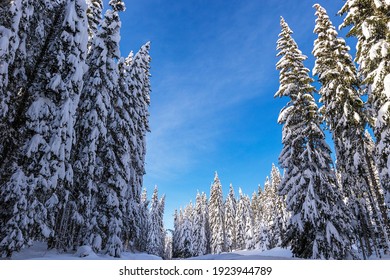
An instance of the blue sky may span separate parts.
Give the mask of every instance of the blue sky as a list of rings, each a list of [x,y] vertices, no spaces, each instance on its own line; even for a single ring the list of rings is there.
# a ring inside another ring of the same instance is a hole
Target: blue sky
[[[278,72],[274,69],[277,60],[275,47],[280,29],[280,16],[284,17],[294,32],[293,36],[300,48],[309,58],[305,64],[311,70],[314,62],[311,53],[314,40],[316,36],[313,32],[315,19],[313,4],[318,1],[299,0],[143,0],[125,2],[128,9],[122,14],[121,47],[122,56],[126,56],[130,50],[136,51],[144,42],[151,41],[152,73],[151,83],[152,87],[150,114],[151,133],[147,137],[146,175],[143,181],[150,196],[156,184],[160,194],[166,194],[165,224],[167,228],[172,228],[172,216],[174,209],[187,204],[190,200],[194,202],[197,191],[209,193],[215,170],[218,171],[225,194],[231,182],[238,193],[238,186],[246,193],[250,194],[263,182],[270,172],[272,163],[277,164],[281,146],[281,125],[277,124],[278,113],[288,100],[272,98],[278,87]],[[335,15],[345,2],[341,0],[327,0],[317,2],[326,8],[336,27],[343,20]]]

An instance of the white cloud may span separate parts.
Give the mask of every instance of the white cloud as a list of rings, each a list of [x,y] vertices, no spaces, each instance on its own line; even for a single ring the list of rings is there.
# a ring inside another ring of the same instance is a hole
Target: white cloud
[[[148,135],[147,149],[147,175],[157,181],[161,178],[174,178],[184,171],[190,170],[194,165],[199,164],[216,150],[220,143],[234,132],[231,126],[232,117],[230,112],[240,109],[239,104],[261,96],[261,83],[267,81],[266,75],[274,68],[273,62],[269,63],[275,57],[262,58],[264,48],[274,49],[274,41],[259,44],[260,38],[270,31],[266,28],[270,25],[269,20],[261,19],[256,23],[246,21],[245,14],[252,6],[245,6],[234,14],[231,18],[226,21],[235,23],[227,26],[223,20],[217,25],[204,30],[203,36],[210,40],[198,42],[188,49],[182,62],[176,60],[170,61],[166,58],[166,62],[161,69],[152,69],[152,92],[151,123],[152,133]],[[159,71],[154,75],[153,71]],[[278,24],[275,29],[279,28]]]

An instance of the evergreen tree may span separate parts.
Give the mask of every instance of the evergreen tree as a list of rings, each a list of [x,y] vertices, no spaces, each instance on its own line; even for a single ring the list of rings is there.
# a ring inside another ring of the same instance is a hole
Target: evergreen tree
[[[158,199],[158,190],[156,185],[154,190],[151,202],[151,205],[149,217],[149,229],[147,238],[146,251],[147,253],[163,257],[164,253],[164,240],[162,240],[161,225],[162,221],[161,220],[161,215],[160,211],[162,206]]]
[[[134,120],[133,125],[135,129],[135,133],[132,139],[132,144],[135,148],[132,159],[132,163],[134,171],[134,177],[132,187],[132,192],[134,197],[139,197],[142,189],[143,181],[143,176],[145,172],[146,138],[146,133],[150,131],[148,118],[149,116],[148,108],[150,104],[150,94],[151,90],[150,85],[150,65],[151,59],[149,54],[150,46],[150,42],[148,42],[142,46],[131,61],[130,68],[130,78],[132,82],[130,89],[132,94],[134,110],[132,113]]]
[[[16,147],[11,144],[19,138],[14,137],[19,133],[19,127],[15,131],[14,126],[17,106],[15,106],[17,97],[17,91],[27,80],[23,61],[26,56],[26,50],[23,46],[27,38],[26,28],[29,22],[21,1],[10,1],[3,3],[0,7],[0,36],[1,40],[0,57],[0,206],[0,252],[3,257],[11,255],[13,251],[18,250],[30,242],[29,232],[29,228],[33,221],[32,217],[27,215],[28,212],[30,196],[28,178],[18,166],[14,166],[12,169],[7,166],[13,161],[8,161],[10,152]],[[9,173],[15,171],[19,172],[19,175],[14,176],[13,182],[7,183]],[[29,7],[32,3],[25,3]],[[9,238],[11,233],[14,238]]]
[[[146,189],[144,189],[141,196],[141,199],[138,211],[139,215],[139,217],[136,221],[135,240],[135,248],[140,251],[142,252],[146,251],[147,238],[148,234],[149,224],[149,202],[147,199],[147,193]]]
[[[72,168],[69,161],[74,134],[73,130],[74,114],[83,82],[82,78],[86,49],[86,42],[84,38],[85,4],[81,1],[26,1],[19,28],[21,30],[18,57],[15,61],[21,68],[14,85],[9,85],[8,90],[12,90],[16,107],[8,111],[8,123],[10,132],[6,137],[16,137],[17,141],[3,141],[1,169],[1,189],[2,205],[6,205],[3,226],[1,236],[1,251],[7,255],[27,244],[32,240],[56,240],[57,227],[62,227],[65,223],[63,217],[68,209],[66,205],[72,180]],[[38,11],[44,7],[46,13],[31,13],[31,9]],[[25,79],[22,87],[19,79]],[[33,71],[25,73],[27,67]],[[29,56],[28,62],[22,62]],[[67,247],[62,243],[59,247]],[[17,216],[22,214],[22,220]],[[57,221],[57,215],[62,215]],[[18,71],[11,71],[12,75]],[[13,91],[18,87],[18,92]],[[62,213],[57,212],[61,209]]]
[[[252,194],[251,201],[251,207],[253,218],[253,240],[254,248],[257,249],[257,245],[259,242],[259,227],[260,219],[259,221],[260,213],[260,203],[258,194],[255,190]]]
[[[194,256],[194,220],[193,221],[194,215],[194,211],[193,206],[191,201],[184,209],[183,220],[181,236],[182,241],[182,257],[187,258]]]
[[[262,221],[262,213],[263,209],[262,198],[262,192],[263,192],[260,185],[259,184],[258,189],[258,190],[253,192],[252,196],[251,205],[253,216],[253,240],[255,248],[256,249],[260,249],[260,242],[261,230],[260,225]]]
[[[273,193],[273,189],[271,185],[271,181],[267,175],[264,185],[264,191],[262,192],[261,203],[262,204],[261,223],[260,227],[262,230],[261,235],[263,235],[263,239],[267,241],[267,249],[272,249],[274,246],[273,238],[274,240],[273,227],[273,220],[276,214],[274,211],[276,199],[275,201],[275,194]],[[266,235],[266,239],[264,239],[264,235]],[[263,247],[264,245],[260,246]]]
[[[88,27],[89,41],[92,42],[92,38],[96,35],[100,26],[101,26],[102,16],[103,5],[102,0],[86,0],[87,5],[87,9]]]
[[[211,234],[209,218],[209,205],[208,203],[207,196],[204,192],[201,197],[202,201],[202,205],[204,218],[205,227],[206,245],[206,253],[204,254],[210,254],[211,252]]]
[[[246,241],[245,239],[246,235],[246,227],[245,212],[245,203],[243,195],[241,189],[239,189],[239,198],[237,203],[236,222],[235,220],[236,228],[236,249],[241,250],[245,249]]]
[[[291,244],[292,251],[295,256],[304,258],[325,259],[345,259],[351,255],[350,221],[347,209],[344,204],[339,190],[336,184],[336,177],[331,165],[330,149],[325,142],[325,137],[319,125],[318,109],[313,97],[314,88],[311,84],[312,80],[308,74],[309,70],[303,66],[303,62],[306,58],[301,52],[291,36],[292,31],[282,17],[281,22],[282,31],[279,35],[279,39],[277,43],[278,56],[282,56],[276,66],[280,73],[280,87],[274,97],[288,96],[290,100],[287,105],[281,111],[278,122],[284,124],[282,137],[283,149],[279,158],[281,167],[285,168],[285,175],[279,187],[279,194],[286,197],[287,209],[292,213],[283,245]]]
[[[179,256],[180,246],[179,247],[180,232],[181,222],[179,214],[177,210],[178,209],[175,209],[173,217],[174,218],[173,221],[174,229],[172,235],[172,258],[176,258]]]
[[[112,119],[113,110],[112,105],[113,95],[117,92],[118,80],[118,70],[116,62],[119,58],[119,34],[120,22],[118,14],[119,9],[107,10],[101,29],[94,38],[87,58],[88,70],[84,76],[85,85],[83,89],[77,114],[76,133],[80,136],[74,150],[74,169],[75,181],[74,195],[79,198],[80,203],[78,206],[85,221],[81,228],[82,243],[92,246],[96,252],[103,249],[111,255],[119,256],[123,245],[119,238],[122,234],[123,222],[121,218],[124,212],[120,208],[120,193],[124,183],[117,186],[115,180],[121,178],[116,176],[118,169],[113,148],[113,135],[107,122]]]
[[[209,221],[208,208],[208,204],[207,197],[205,193],[202,193],[200,200],[201,206],[202,223],[201,232],[200,236],[202,241],[199,244],[199,251],[200,255],[204,255],[209,253],[210,251],[210,234]]]
[[[244,238],[245,242],[245,249],[254,249],[254,245],[253,222],[253,217],[251,209],[250,201],[249,197],[246,195],[242,197],[243,203],[243,214],[242,218],[244,219],[245,223],[245,234]]]
[[[236,246],[236,200],[233,187],[230,183],[229,193],[227,198],[225,202],[225,220],[226,242],[226,250],[229,252],[235,250]]]
[[[371,254],[371,242],[376,247],[377,240],[373,240],[374,234],[370,209],[372,209],[374,222],[379,226],[383,225],[383,219],[379,215],[377,201],[369,199],[370,187],[369,173],[366,167],[368,166],[366,162],[369,158],[365,151],[364,132],[366,120],[363,108],[363,104],[358,91],[359,84],[354,64],[348,52],[349,48],[343,39],[339,37],[324,8],[316,3],[316,26],[314,30],[318,37],[315,42],[313,51],[316,61],[313,73],[318,76],[322,86],[319,92],[321,96],[320,102],[324,104],[321,111],[332,134],[335,147],[337,162],[337,169],[340,175],[342,188],[347,201],[348,208],[352,210],[352,216],[354,220],[354,233],[365,258]],[[372,187],[378,188],[376,181],[370,180],[375,183]],[[387,232],[382,229],[378,232]]]
[[[281,246],[285,233],[287,225],[287,221],[288,215],[286,208],[285,201],[284,197],[278,195],[278,189],[282,181],[282,177],[278,168],[272,163],[270,186],[268,187],[270,188],[271,202],[270,206],[271,206],[272,217],[271,219],[272,221],[269,227],[270,231],[269,242],[269,248],[272,248]]]
[[[164,257],[165,251],[165,246],[166,246],[165,242],[167,235],[164,225],[164,221],[165,203],[165,195],[164,195],[160,198],[159,203],[159,223],[160,233],[162,245],[162,251],[160,256],[163,257]]]
[[[194,210],[191,202],[190,204],[185,207],[184,211],[180,209],[179,213],[175,210],[174,222],[173,245],[173,258],[187,258],[196,255],[196,251],[195,247],[197,246],[195,239],[196,237],[195,233],[194,220]]]
[[[254,248],[263,251],[270,249],[269,234],[269,226],[266,222],[267,218],[266,217],[268,212],[269,212],[266,206],[267,204],[267,199],[265,196],[265,190],[264,192],[259,184],[258,188],[257,197],[256,201],[252,200],[252,204],[257,203],[256,212],[254,212]],[[265,180],[264,189],[269,188],[269,180]],[[251,208],[254,209],[254,207]]]
[[[2,140],[0,146],[0,155],[2,154],[4,141],[9,130],[7,117],[12,106],[11,100],[14,98],[14,93],[8,89],[14,83],[15,75],[17,73],[12,73],[12,69],[18,56],[17,53],[21,42],[20,33],[24,30],[19,30],[22,23],[23,12],[22,1],[18,0],[19,1],[7,1],[0,6],[0,37],[2,41],[2,46],[0,49],[0,121],[0,139]],[[19,69],[17,70],[21,71],[24,69]]]
[[[222,187],[216,171],[215,174],[214,181],[211,187],[210,195],[209,208],[209,219],[211,239],[210,241],[211,253],[218,254],[226,251],[226,247],[224,221],[224,211],[223,198]]]
[[[111,162],[113,168],[110,172],[111,180],[114,185],[113,189],[117,189],[117,196],[119,200],[119,208],[122,213],[123,226],[122,237],[127,244],[133,244],[140,233],[139,223],[143,223],[140,211],[141,205],[140,196],[134,197],[131,187],[134,179],[134,171],[131,162],[135,149],[132,139],[135,135],[134,122],[133,124],[134,117],[133,110],[134,112],[133,97],[130,88],[132,82],[130,78],[130,67],[132,52],[127,59],[121,58],[118,63],[118,68],[119,74],[117,87],[113,91],[111,99],[111,108],[108,117],[108,133],[107,140],[109,148],[112,152],[111,157],[107,162]]]
[[[206,254],[207,246],[206,227],[205,206],[203,205],[202,196],[201,196],[198,191],[196,198],[196,203],[194,211],[193,230],[193,255],[196,256],[204,255]]]
[[[116,61],[120,59],[119,42],[120,37],[119,33],[121,24],[118,12],[125,11],[124,2],[120,0],[110,0],[111,11],[107,9],[101,29],[102,31],[101,35],[107,49],[107,69],[106,78],[110,79],[111,84],[107,85],[107,92],[109,96],[109,106],[107,107],[106,142],[103,148],[103,154],[101,155],[103,160],[101,179],[104,183],[100,187],[101,209],[98,218],[105,233],[103,240],[103,248],[106,253],[115,257],[120,257],[123,250],[123,242],[122,238],[124,229],[124,217],[127,213],[127,202],[132,199],[125,195],[131,192],[127,191],[128,185],[129,171],[123,168],[123,163],[127,163],[130,157],[128,155],[129,151],[125,151],[126,147],[127,140],[125,136],[121,134],[123,121],[118,113],[120,109],[116,106],[122,96],[118,96],[118,81],[119,75]]]
[[[376,140],[376,162],[378,169],[381,185],[384,190],[386,203],[388,208],[390,207],[390,168],[389,163],[390,143],[390,54],[388,45],[390,40],[389,19],[390,4],[387,1],[379,0],[347,0],[343,7],[339,13],[347,14],[341,27],[351,26],[348,36],[356,36],[358,41],[357,46],[356,62],[359,64],[359,75],[368,98],[367,105],[370,118],[370,125],[372,126]]]
[[[254,221],[256,221],[260,213],[260,208],[261,208],[260,204],[260,200],[258,194],[259,193],[255,191],[252,193],[251,202],[251,210],[253,214]]]
[[[164,259],[167,260],[171,260],[172,258],[172,237],[173,236],[167,235],[165,239],[165,244],[164,255]]]
[[[43,72],[39,82],[47,80],[46,93],[57,97],[53,103],[57,103],[57,113],[55,117],[48,117],[53,120],[51,126],[52,132],[48,142],[52,144],[50,151],[43,157],[48,159],[45,165],[41,160],[39,168],[45,170],[44,181],[49,182],[53,190],[49,198],[45,203],[54,232],[54,236],[49,242],[49,247],[54,247],[64,250],[73,249],[74,239],[73,224],[80,223],[81,219],[76,208],[75,197],[71,196],[73,189],[73,171],[71,158],[72,148],[76,137],[74,129],[75,116],[83,86],[83,75],[86,70],[87,40],[86,31],[86,6],[83,0],[71,0],[66,3],[64,16],[62,24],[62,31],[59,36],[60,40],[56,40],[49,49],[50,54],[47,58],[48,66]],[[47,98],[42,96],[36,103],[44,110],[48,106],[40,100]],[[38,108],[34,108],[37,110],[43,112]],[[35,91],[45,91],[43,89]]]
[[[256,212],[253,212],[253,229],[254,235],[253,242],[253,246],[258,249],[265,250],[274,248],[281,245],[281,240],[282,240],[286,225],[286,213],[283,197],[280,197],[277,192],[278,180],[280,180],[280,174],[278,169],[273,164],[271,175],[271,181],[267,175],[264,185],[264,191],[262,191],[259,185],[259,195],[256,201],[252,200],[252,204],[257,203]],[[251,209],[256,209],[253,205]]]

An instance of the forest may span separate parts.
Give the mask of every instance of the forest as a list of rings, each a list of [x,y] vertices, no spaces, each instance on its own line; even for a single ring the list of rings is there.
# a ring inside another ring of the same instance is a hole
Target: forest
[[[230,185],[228,197],[224,198],[220,181],[216,171],[209,195],[198,193],[194,202],[174,212],[174,230],[167,231],[164,226],[165,195],[159,197],[157,186],[150,201],[142,181],[145,174],[146,138],[150,131],[149,112],[151,89],[150,42],[146,42],[137,52],[121,56],[120,49],[121,13],[125,12],[126,6],[123,0],[110,0],[108,9],[104,9],[102,0],[15,0],[0,2],[0,257],[10,259],[13,254],[38,242],[45,242],[48,248],[64,252],[75,252],[81,247],[91,248],[94,252],[120,258],[123,252],[146,252],[166,259],[183,258],[241,250],[267,250],[278,247],[289,248],[294,257],[306,259],[365,259],[390,255],[390,50],[390,2],[386,0],[346,0],[338,12],[349,35],[357,40],[356,53],[351,53],[345,39],[340,37],[325,9],[319,4],[314,4],[316,19],[314,30],[316,37],[312,53],[315,59],[314,68],[310,70],[303,65],[308,56],[302,53],[293,37],[293,32],[284,18],[279,19],[281,31],[276,44],[278,61],[279,87],[274,96],[287,102],[280,112],[278,122],[282,128],[282,148],[277,165],[272,165],[270,175],[250,197]],[[330,132],[332,142],[326,141],[325,132]],[[330,155],[333,147],[335,158]]]

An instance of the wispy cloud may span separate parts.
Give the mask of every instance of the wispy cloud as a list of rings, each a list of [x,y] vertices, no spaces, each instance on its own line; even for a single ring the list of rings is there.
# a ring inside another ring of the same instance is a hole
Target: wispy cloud
[[[274,42],[262,42],[261,38],[270,31],[271,22],[267,19],[260,18],[255,22],[248,20],[247,14],[254,7],[247,3],[228,18],[220,20],[216,25],[202,28],[202,35],[210,40],[202,42],[198,40],[192,47],[182,63],[177,61],[164,63],[161,69],[153,69],[160,72],[155,75],[154,79],[151,115],[152,133],[148,135],[147,171],[149,176],[157,181],[161,178],[173,178],[183,172],[188,172],[195,164],[200,164],[203,159],[213,153],[221,142],[228,137],[233,137],[233,128],[229,125],[234,117],[231,113],[237,109],[239,104],[259,97],[262,93],[262,83],[267,82],[267,77],[273,68],[272,57],[265,58],[262,53],[265,49],[274,50]]]

